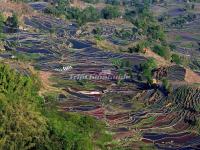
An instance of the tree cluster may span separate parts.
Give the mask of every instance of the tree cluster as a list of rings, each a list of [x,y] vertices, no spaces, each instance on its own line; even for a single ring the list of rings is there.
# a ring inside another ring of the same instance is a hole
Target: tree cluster
[[[95,147],[99,147],[104,148],[106,142],[110,140],[110,136],[107,134],[105,132],[104,124],[94,119],[94,118],[77,114],[64,113],[60,114],[55,110],[45,105],[43,98],[38,95],[38,91],[40,88],[40,83],[36,76],[25,76],[11,69],[6,65],[0,64],[0,129],[0,149],[7,150],[13,149],[18,150],[26,149],[55,150],[91,150]]]
[[[155,60],[156,59],[151,58],[150,57],[147,61],[142,64],[141,64],[140,68],[141,66],[142,76],[144,76],[146,79],[148,84],[151,85],[153,82],[153,75],[152,71],[156,68],[157,68],[157,64]]]
[[[99,20],[101,18],[105,19],[109,19],[116,18],[120,16],[120,12],[118,7],[116,6],[107,6],[100,11],[93,7],[94,6],[89,6],[86,8],[82,10],[78,8],[70,7],[67,4],[68,0],[61,0],[59,3],[50,7],[47,7],[44,11],[45,13],[52,14],[56,16],[63,16],[68,19],[75,19],[79,25],[83,25],[88,22],[95,22]]]

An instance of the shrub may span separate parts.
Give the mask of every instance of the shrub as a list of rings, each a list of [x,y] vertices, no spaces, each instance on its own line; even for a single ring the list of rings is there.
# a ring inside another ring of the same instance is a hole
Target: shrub
[[[83,10],[81,10],[77,8],[68,8],[66,17],[70,19],[76,19],[79,25],[83,25],[88,22],[95,22],[99,20],[100,18],[100,12],[98,10],[91,6],[88,7]]]
[[[114,58],[112,59],[111,60],[112,65],[116,68],[119,76],[123,77],[125,75],[129,75],[127,76],[132,77],[132,66],[130,61],[129,60]],[[121,83],[122,80],[118,80],[118,83]]]
[[[119,17],[121,15],[118,7],[116,6],[107,6],[103,9],[102,9],[101,13],[103,18],[106,19],[111,19]]]
[[[165,37],[165,35],[163,29],[162,30],[161,26],[153,24],[154,25],[150,25],[147,29],[147,36],[152,39],[155,40],[157,40],[164,41]]]
[[[68,8],[67,11],[66,17],[69,19],[76,19],[76,21],[79,17],[81,13],[81,10],[79,8],[75,8],[71,7],[73,8]]]
[[[153,83],[152,72],[153,69],[157,68],[157,65],[155,59],[151,58],[147,60],[147,61],[142,64],[141,65],[142,75],[147,79],[147,83],[150,84],[152,84]]]
[[[82,25],[86,23],[87,22],[95,22],[99,20],[100,18],[100,14],[94,7],[90,6],[86,8],[79,14],[77,21],[78,20],[79,25]]]
[[[4,17],[2,13],[0,13],[0,35],[3,31],[4,21]]]
[[[153,50],[153,51],[162,57],[163,57],[168,60],[171,58],[171,53],[168,47],[160,45],[156,44],[158,45],[154,45]]]
[[[57,16],[61,15],[60,14],[60,13],[56,8],[52,7],[47,7],[46,9],[45,7],[44,13],[51,14]]]
[[[18,17],[16,13],[13,13],[11,17],[8,17],[6,21],[6,25],[10,27],[9,30],[9,32],[16,32],[18,27],[19,27],[19,22]]]
[[[96,35],[100,35],[102,32],[102,28],[98,27],[94,28],[96,29],[93,29],[92,33]]]
[[[125,11],[124,18],[129,21],[132,22],[134,20],[137,15],[137,14],[136,10],[132,9],[134,10],[130,9],[132,10],[126,9]]]
[[[172,57],[171,61],[174,62],[179,65],[188,66],[189,64],[189,59],[187,57],[178,55],[179,54],[172,54],[172,55],[171,59]]]
[[[88,3],[90,3],[95,4],[99,2],[99,0],[81,0]]]
[[[130,53],[136,52],[139,53],[145,53],[145,50],[143,49],[147,48],[148,44],[146,41],[142,41],[140,42],[134,47],[130,47],[129,50]]]
[[[162,78],[162,85],[164,89],[165,89],[167,93],[171,93],[172,92],[172,88],[169,82],[165,77],[163,80]]]
[[[107,4],[116,5],[120,5],[120,0],[106,0],[105,3]]]
[[[177,54],[172,54],[171,58],[173,59],[171,61],[176,63],[177,64],[181,64],[182,62],[181,61],[181,57]]]
[[[53,7],[49,7],[44,10],[45,13],[52,14],[56,16],[64,16],[69,19],[76,19],[76,20],[80,26],[88,22],[94,22],[99,20],[101,15],[99,11],[93,7],[91,6],[88,7],[82,10],[78,9],[80,8],[70,7],[66,4],[63,7],[65,0],[63,3],[59,2],[57,6]]]

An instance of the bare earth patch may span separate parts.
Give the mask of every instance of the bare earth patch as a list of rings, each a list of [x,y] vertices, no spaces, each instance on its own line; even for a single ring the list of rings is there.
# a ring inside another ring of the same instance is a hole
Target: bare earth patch
[[[11,12],[15,12],[21,17],[26,16],[33,15],[34,12],[32,8],[29,6],[23,3],[19,3],[5,2],[0,2],[0,11],[3,12],[6,17],[10,16],[13,13]]]
[[[186,82],[191,83],[200,83],[200,76],[189,69],[186,69],[185,80]]]

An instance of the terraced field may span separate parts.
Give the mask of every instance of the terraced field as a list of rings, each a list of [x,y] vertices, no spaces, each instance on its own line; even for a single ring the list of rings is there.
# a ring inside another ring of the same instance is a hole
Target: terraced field
[[[2,56],[18,55],[31,56],[32,65],[40,71],[52,74],[49,79],[51,86],[59,89],[56,105],[57,109],[62,112],[77,112],[93,116],[105,122],[106,122],[109,131],[113,132],[113,138],[120,141],[121,145],[125,148],[130,149],[137,149],[137,142],[147,144],[147,149],[153,145],[160,149],[167,149],[171,150],[184,149],[200,149],[200,137],[193,129],[193,124],[195,124],[199,117],[200,91],[199,87],[194,86],[188,87],[185,79],[186,69],[180,66],[175,65],[155,71],[155,78],[158,80],[165,76],[173,85],[174,92],[167,96],[164,92],[162,88],[150,88],[142,81],[138,79],[139,67],[147,58],[143,55],[136,53],[129,54],[127,53],[121,53],[107,52],[98,48],[91,42],[79,38],[76,34],[78,27],[74,22],[65,22],[59,19],[41,14],[38,16],[32,16],[25,19],[26,28],[31,29],[27,31],[21,30],[14,34],[8,35],[6,40],[7,46],[7,51]],[[111,59],[127,59],[131,64],[132,77],[124,80],[121,84],[114,78],[107,78],[108,74],[117,75],[119,70],[112,64]],[[31,6],[38,10],[44,9],[42,7],[32,3]],[[79,80],[83,75],[88,77],[85,79]],[[95,76],[102,76],[103,79],[96,79]],[[180,81],[183,84],[175,84]]]
[[[161,18],[165,18],[164,21],[161,21],[164,26],[165,26],[168,37],[168,41],[174,46],[174,51],[180,54],[190,61],[189,66],[194,70],[198,72],[199,72],[198,62],[199,58],[199,28],[199,20],[200,22],[199,15],[199,3],[197,2],[184,3],[184,1],[177,1],[174,0],[166,2],[169,4],[165,5],[162,3],[158,4],[151,9],[156,12],[157,16]],[[194,8],[188,8],[187,5],[188,4],[188,6],[194,6]],[[182,19],[185,18],[185,20]]]

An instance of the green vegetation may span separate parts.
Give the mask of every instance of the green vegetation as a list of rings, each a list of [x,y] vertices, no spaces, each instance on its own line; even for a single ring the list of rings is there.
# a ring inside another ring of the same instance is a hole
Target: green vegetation
[[[79,25],[83,25],[88,22],[94,22],[99,20],[100,18],[100,12],[96,9],[94,7],[90,6],[82,10],[81,10],[78,8],[68,7],[65,5],[67,7],[62,8],[62,3],[56,7],[50,7],[46,8],[45,13],[52,14],[56,16],[64,16],[65,18],[72,19],[76,19],[76,20]],[[60,8],[61,6],[61,10]]]
[[[117,37],[118,37],[125,40],[131,38],[133,36],[134,32],[131,30],[122,29],[120,30],[115,33]]]
[[[79,24],[80,25],[84,24],[88,22],[95,22],[99,20],[100,18],[100,13],[93,7],[91,6],[86,8],[81,12],[80,13],[80,14],[77,19],[77,20]]]
[[[82,150],[90,150],[94,149],[95,144],[98,147],[105,148],[104,142],[105,143],[111,140],[111,137],[103,132],[102,132],[104,129],[104,125],[99,122],[96,120],[90,117],[84,116],[82,116],[78,114],[71,114],[69,113],[61,116],[57,114],[52,112],[52,110],[47,112],[46,115],[48,117],[51,128],[54,135],[53,139],[55,140],[52,146],[52,149],[64,149],[75,150],[73,149]],[[94,136],[96,136],[97,140],[93,140]]]
[[[105,0],[106,5],[107,4],[116,5],[120,5],[120,0]]]
[[[182,110],[184,112],[193,112],[194,116],[188,116],[184,114],[182,114],[185,122],[189,123],[191,125],[195,126],[197,122],[198,118],[199,119],[197,114],[199,113],[199,101],[195,101],[199,99],[199,94],[200,92],[198,83],[193,85],[184,85],[179,87],[175,90],[169,95],[168,100],[172,102],[175,108],[176,107],[178,106],[178,110]]]
[[[138,99],[134,99],[132,100],[133,108],[133,112],[142,111],[140,110],[145,109],[146,106],[144,102],[138,100]]]
[[[140,53],[145,53],[145,48],[149,47],[148,46],[148,42],[144,41],[140,41],[136,46],[132,47],[129,48],[129,52],[131,53],[135,52]]]
[[[145,53],[144,48],[148,48],[147,47],[151,48],[154,52],[163,57],[166,59],[170,60],[171,56],[170,52],[170,48],[166,41],[166,36],[163,28],[156,19],[153,15],[149,8],[149,6],[150,2],[146,1],[145,2],[144,4],[137,2],[134,3],[134,7],[131,9],[127,9],[125,14],[125,18],[129,21],[134,25],[133,30],[133,32],[139,34],[139,35],[144,37],[145,43],[144,41],[140,42],[134,47],[129,49],[130,52],[138,52]]]
[[[1,40],[4,36],[3,32],[4,22],[4,17],[2,13],[0,11],[0,47],[1,45]]]
[[[0,129],[0,143],[1,149],[7,150],[10,149],[45,149],[54,150],[58,149],[75,150],[91,150],[97,147],[104,148],[106,143],[111,140],[110,136],[107,134],[105,132],[104,124],[90,117],[84,116],[78,114],[64,113],[62,115],[55,110],[44,105],[44,100],[37,94],[40,87],[40,83],[35,76],[23,76],[15,71],[10,69],[8,66],[1,64],[0,67]]]
[[[132,69],[131,65],[132,66],[129,60],[121,59],[117,59],[113,58],[112,60],[111,58],[111,62],[116,69],[117,69],[118,73],[119,76],[123,78],[123,77],[127,76],[131,78],[132,78]],[[121,79],[117,81],[118,84],[122,83],[122,80]]]
[[[170,60],[171,56],[171,54],[169,49],[170,48],[162,45],[156,44],[158,45],[154,45],[153,50],[154,52],[168,60]]]
[[[46,8],[44,12],[50,14],[52,14],[59,17],[63,17],[67,19],[75,19],[80,26],[83,25],[88,22],[95,22],[99,20],[101,16],[100,12],[95,8],[92,6],[86,7],[86,8],[82,10],[78,8],[72,7],[69,6],[69,1],[67,0],[63,0],[59,1],[52,6]],[[98,0],[83,0],[86,2],[96,4],[94,3],[98,3]]]
[[[81,0],[88,3],[90,3],[95,4],[99,2],[99,0]]]
[[[118,6],[116,6],[109,5],[102,9],[101,12],[92,6],[86,7],[86,8],[82,10],[78,8],[72,7],[69,6],[69,1],[67,0],[62,0],[57,2],[52,6],[47,7],[44,11],[45,13],[52,14],[59,17],[63,17],[67,19],[76,19],[76,20],[79,25],[83,25],[88,22],[94,22],[98,21],[101,17],[105,19],[110,19],[119,17],[121,14],[119,10]],[[82,0],[85,2],[92,3],[94,4],[99,2],[99,0]],[[113,2],[110,2],[113,3],[115,5],[113,0]],[[107,2],[110,3],[109,1]]]
[[[4,32],[3,31],[4,21],[4,17],[2,13],[0,13],[0,33]]]
[[[0,62],[0,150],[24,149],[53,150],[85,150],[128,149],[155,150],[157,145],[165,148],[169,147],[167,142],[157,144],[154,142],[148,143],[153,136],[160,138],[166,134],[180,138],[181,134],[174,135],[177,128],[171,128],[172,123],[179,127],[176,121],[183,122],[182,131],[190,124],[197,125],[196,131],[200,133],[199,106],[199,88],[180,87],[186,83],[184,80],[186,69],[178,66],[168,66],[169,61],[164,61],[164,66],[157,69],[157,61],[142,54],[126,54],[128,46],[129,53],[146,53],[159,59],[156,54],[179,65],[185,65],[183,56],[170,51],[174,47],[166,42],[179,38],[179,42],[173,41],[172,43],[178,45],[177,50],[183,47],[192,48],[190,57],[195,68],[200,69],[200,60],[192,59],[200,45],[197,39],[189,36],[198,30],[190,30],[190,27],[198,27],[195,21],[185,27],[184,31],[172,30],[167,26],[176,19],[165,16],[161,19],[161,24],[156,20],[162,12],[178,13],[183,11],[176,8],[176,3],[160,0],[80,0],[88,3],[80,6],[79,1],[67,0],[51,0],[44,11],[52,16],[48,16],[42,12],[32,14],[31,9],[27,14],[22,10],[12,10],[12,7],[26,8],[22,3],[9,6],[5,13],[10,11],[29,16],[24,23],[31,25],[16,34],[10,34],[3,41],[2,50],[5,46],[6,51],[1,56],[6,63],[12,62],[12,68],[18,68],[14,70]],[[99,81],[80,79],[71,80],[67,78],[72,74],[87,73],[103,75],[104,71],[100,73],[101,67],[110,68],[120,77],[130,76],[130,80],[120,80]],[[14,33],[19,26],[18,16],[14,13],[6,21],[0,12],[0,34],[2,33],[5,23]],[[44,85],[40,92],[40,82],[36,75],[32,75],[31,70],[25,70],[26,65],[22,67],[20,61],[28,62],[32,65],[40,67],[40,75]],[[190,18],[181,17],[177,19],[178,24],[186,23]],[[66,67],[58,69],[59,65],[71,65],[75,69],[68,72]],[[37,49],[42,51],[48,49],[51,53],[38,54],[32,52]],[[173,141],[169,143],[173,147],[189,146],[181,142],[177,145]],[[189,131],[194,127],[190,127],[186,136],[198,136]],[[166,40],[165,30],[162,25],[166,26],[166,32],[172,35]],[[15,59],[5,59],[13,53]],[[12,52],[12,49],[20,50],[28,52]],[[82,114],[89,114],[99,118],[99,120],[89,116]],[[24,1],[29,2],[38,0],[12,0],[16,1]],[[186,40],[191,40],[193,45],[187,44]],[[74,49],[79,45],[86,48]],[[75,42],[71,45],[73,39],[81,42]],[[107,58],[113,58],[109,64]],[[191,12],[198,11],[195,7]],[[112,141],[111,135],[117,140]],[[180,1],[177,7],[182,7]],[[100,50],[109,50],[109,52],[104,52]],[[149,53],[150,49],[156,53]],[[52,81],[47,81],[49,76]],[[100,118],[106,123],[100,122]],[[107,133],[107,127],[111,131]],[[153,11],[157,12],[154,17]],[[150,6],[151,3],[158,3]],[[176,81],[171,85],[172,80]],[[141,80],[137,79],[137,74]],[[123,82],[123,84],[115,85]]]
[[[90,81],[85,79],[81,80],[66,80],[58,78],[53,77],[50,79],[54,82],[55,82],[57,83],[53,86],[60,88],[58,87],[67,87],[79,89],[84,90],[93,90],[98,87],[94,84],[94,83]]]
[[[58,99],[58,93],[56,92],[47,92],[43,94],[45,101],[45,103],[51,102],[52,103],[56,102]]]
[[[163,79],[162,80],[162,85],[164,89],[167,93],[171,93],[172,91],[172,87],[168,80],[165,78]]]
[[[172,54],[172,62],[175,62],[177,64],[181,64],[181,57],[177,54]]]
[[[197,16],[195,14],[189,13],[185,15],[180,15],[177,17],[173,18],[173,22],[172,20],[171,25],[173,27],[178,27],[179,28],[183,27],[183,26],[185,23],[193,21]]]
[[[118,71],[118,74],[121,76],[125,76],[123,75],[128,74],[131,78],[132,74],[131,64],[129,60],[121,59],[117,59],[113,58],[112,60],[111,58],[111,64],[112,62],[113,66],[115,66]]]
[[[142,143],[140,147],[140,150],[157,150],[157,148],[152,144],[150,144]]]
[[[105,40],[105,38],[99,35],[95,35],[94,37],[97,41],[101,41]]]
[[[195,59],[191,61],[190,66],[193,70],[200,71],[200,59]]]
[[[60,1],[56,1],[52,7],[48,7],[45,9],[45,13],[52,14],[56,16],[66,15],[66,12],[69,6],[69,1],[67,0],[58,0]]]
[[[119,17],[121,15],[118,7],[116,6],[107,6],[103,9],[102,9],[101,13],[103,18],[106,19],[111,19]]]
[[[12,16],[9,16],[6,21],[6,25],[9,26],[9,32],[12,32],[10,33],[15,32],[17,31],[17,28],[19,28],[19,22],[18,17],[16,13],[13,13]]]
[[[159,25],[155,23],[156,24],[152,23],[152,25],[150,25],[147,29],[147,34],[148,38],[155,40],[164,41],[165,39],[165,34],[162,27]]]
[[[42,57],[42,54],[34,53],[29,54],[31,53],[24,53],[20,52],[20,53],[16,51],[12,51],[12,54],[17,58],[15,59],[21,61],[26,62],[30,62],[34,61],[39,58]]]
[[[153,82],[152,74],[153,68],[154,70],[157,66],[155,59],[151,58],[149,59],[145,62],[142,64],[141,65],[142,75],[147,79],[147,83],[151,85]]]
[[[41,98],[36,94],[39,88],[39,84],[36,80],[26,76],[22,76],[9,68],[10,67],[0,64],[0,95],[1,93],[0,100],[0,125],[1,129],[0,134],[0,143],[2,149],[9,149],[13,148],[17,149],[32,148],[39,148],[39,147],[43,148],[46,140],[47,140],[46,134],[48,133],[47,129],[47,125],[46,118],[41,115],[37,106],[41,104],[42,102]]]
[[[176,41],[181,41],[183,39],[182,36],[178,35],[176,35],[175,38]]]
[[[134,128],[138,128],[146,126],[151,126],[153,122],[154,122],[156,118],[154,116],[150,116],[147,118],[145,118],[138,123],[139,124],[134,125]]]
[[[136,6],[131,9],[127,9],[125,14],[125,18],[129,21],[132,22],[135,27],[134,26],[134,31],[136,26],[136,29],[140,35],[143,35],[147,37],[149,41],[157,40],[164,41],[165,39],[165,34],[163,29],[155,18],[152,13],[149,9],[149,8],[148,4],[139,4],[141,3],[135,4]]]
[[[187,61],[189,61],[186,57],[182,56],[179,55],[174,53],[173,55],[172,53],[171,60],[171,61],[179,65],[188,66],[189,62]]]
[[[191,43],[187,43],[183,44],[183,47],[187,48],[191,48],[190,49],[194,47],[194,45],[191,41]]]
[[[139,34],[145,35],[150,41],[154,40],[158,40],[163,41],[165,37],[164,34],[164,32],[162,28],[158,23],[148,8],[144,7],[140,8],[139,8],[134,11],[135,15],[134,16],[136,17],[128,17],[127,15],[128,20],[130,20],[137,28],[139,32]],[[125,13],[128,14],[130,14],[130,12]]]

